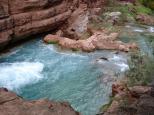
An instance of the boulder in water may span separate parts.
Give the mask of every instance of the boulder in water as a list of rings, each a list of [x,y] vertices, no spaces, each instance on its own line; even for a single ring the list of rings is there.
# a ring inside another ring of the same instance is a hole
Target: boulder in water
[[[108,58],[104,57],[103,57],[98,58],[106,61],[109,61]]]
[[[108,34],[103,32],[97,31],[95,32],[94,32],[92,36],[87,39],[83,40],[75,40],[68,38],[65,37],[61,37],[57,35],[47,35],[44,39],[45,42],[49,43],[56,42],[61,46],[64,48],[73,49],[79,50],[77,49],[79,49],[83,51],[90,52],[91,52],[98,49],[99,50],[105,50],[103,49],[112,50],[118,50],[127,52],[131,49],[133,49],[137,48],[137,45],[135,43],[131,44],[127,44],[120,41],[116,40],[118,36],[118,33],[114,33]]]

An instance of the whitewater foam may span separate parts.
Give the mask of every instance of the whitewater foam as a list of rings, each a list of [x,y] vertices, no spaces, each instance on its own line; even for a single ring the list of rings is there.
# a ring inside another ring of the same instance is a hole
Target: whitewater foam
[[[117,62],[117,61],[122,62],[120,61],[124,61],[128,60],[123,57],[119,55],[113,55],[113,57],[109,58],[109,60]]]
[[[44,77],[41,74],[42,70],[43,72],[44,65],[42,63],[38,62],[17,62],[15,63],[1,63],[0,66],[0,87],[5,87],[9,89],[9,90],[13,90],[17,91],[21,88],[29,84],[32,84],[37,82]]]
[[[120,56],[114,55],[111,59],[110,57],[111,62],[112,60],[114,64],[115,62],[115,66],[116,64],[120,69],[121,72],[123,72],[129,69],[129,67],[127,63],[127,59],[125,59],[125,58]]]
[[[129,66],[125,63],[116,63],[116,65],[120,67],[120,71],[123,72],[124,72],[129,69]]]
[[[44,47],[52,51],[53,52],[63,55],[75,57],[86,58],[88,57],[81,54],[75,53],[74,53],[70,51],[67,51],[63,52],[65,51],[62,52],[57,50],[54,46],[50,44],[51,45],[47,45]]]
[[[148,31],[152,33],[154,32],[154,27],[149,27]]]
[[[135,32],[141,32],[141,33],[145,31],[141,29],[134,29]]]

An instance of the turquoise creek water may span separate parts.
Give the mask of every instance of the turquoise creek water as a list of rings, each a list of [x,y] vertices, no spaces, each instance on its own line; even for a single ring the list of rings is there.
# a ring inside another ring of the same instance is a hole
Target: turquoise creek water
[[[99,108],[104,104],[106,104],[109,100],[109,96],[111,92],[111,85],[115,80],[120,78],[124,76],[124,72],[129,68],[127,62],[127,55],[124,53],[115,54],[115,51],[98,51],[91,53],[87,53],[67,51],[61,50],[57,47],[52,45],[47,45],[42,42],[41,37],[27,42],[14,48],[10,52],[0,55],[0,87],[5,87],[9,89],[14,91],[26,99],[33,100],[43,98],[59,101],[69,101],[73,108],[82,113],[82,115],[94,115],[99,112]],[[142,47],[143,45],[142,50],[147,53],[152,54],[153,50],[149,47],[148,43],[142,35],[144,30],[140,30],[144,28],[140,28],[133,27],[136,34],[142,39],[136,40]],[[120,37],[125,41],[127,37],[127,32]],[[107,60],[98,59],[102,57],[108,58],[108,62]],[[132,27],[130,26],[126,26],[126,30]],[[149,31],[153,31],[153,28],[149,28]],[[151,35],[145,35],[149,37]]]

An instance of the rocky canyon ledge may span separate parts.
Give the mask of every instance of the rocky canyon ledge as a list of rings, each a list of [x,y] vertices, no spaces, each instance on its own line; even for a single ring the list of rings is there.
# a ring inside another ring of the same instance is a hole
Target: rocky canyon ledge
[[[138,46],[134,43],[124,43],[118,40],[117,41],[119,33],[111,32],[108,31],[104,29],[97,29],[93,27],[89,27],[93,20],[99,23],[102,21],[101,17],[99,16],[102,11],[102,7],[101,6],[97,6],[96,8],[91,7],[89,8],[88,4],[85,2],[80,2],[78,7],[73,11],[72,12],[68,19],[65,22],[54,35],[52,34],[47,35],[44,39],[45,42],[51,44],[55,44],[55,43],[59,44],[62,48],[72,49],[74,51],[83,50],[81,51],[91,52],[95,50],[116,50],[128,52],[131,49],[136,49],[137,47]],[[112,15],[117,17],[117,16],[121,14],[122,13],[113,12],[113,14]],[[84,35],[84,39],[83,37]]]
[[[103,115],[153,115],[154,111],[154,90],[153,86],[135,86],[129,87],[125,84],[123,83],[117,82],[112,85],[112,91],[113,99],[111,104],[110,102],[109,108],[106,110],[105,110]]]
[[[74,110],[73,109],[67,102],[56,102],[43,99],[35,101],[28,101],[24,100],[19,96],[12,92],[7,90],[6,88],[0,88],[0,115],[8,115],[12,114],[13,115],[80,115],[79,113]]]
[[[83,40],[73,40],[65,37],[61,37],[57,35],[52,35],[50,34],[45,37],[44,40],[47,43],[57,43],[63,48],[71,49],[76,51],[78,50],[87,51],[85,52],[90,52],[96,50],[104,50],[102,49],[111,50],[118,50],[127,52],[131,49],[137,48],[137,45],[135,43],[127,44],[120,41],[116,40],[118,36],[118,33],[113,33],[109,34],[109,35],[102,32],[94,32],[92,36],[87,39]]]

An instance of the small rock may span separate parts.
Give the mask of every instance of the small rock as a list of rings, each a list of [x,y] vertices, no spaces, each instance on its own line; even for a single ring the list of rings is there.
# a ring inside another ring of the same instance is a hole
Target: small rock
[[[100,57],[102,58],[98,58],[106,61],[109,61],[108,58],[104,57]]]

